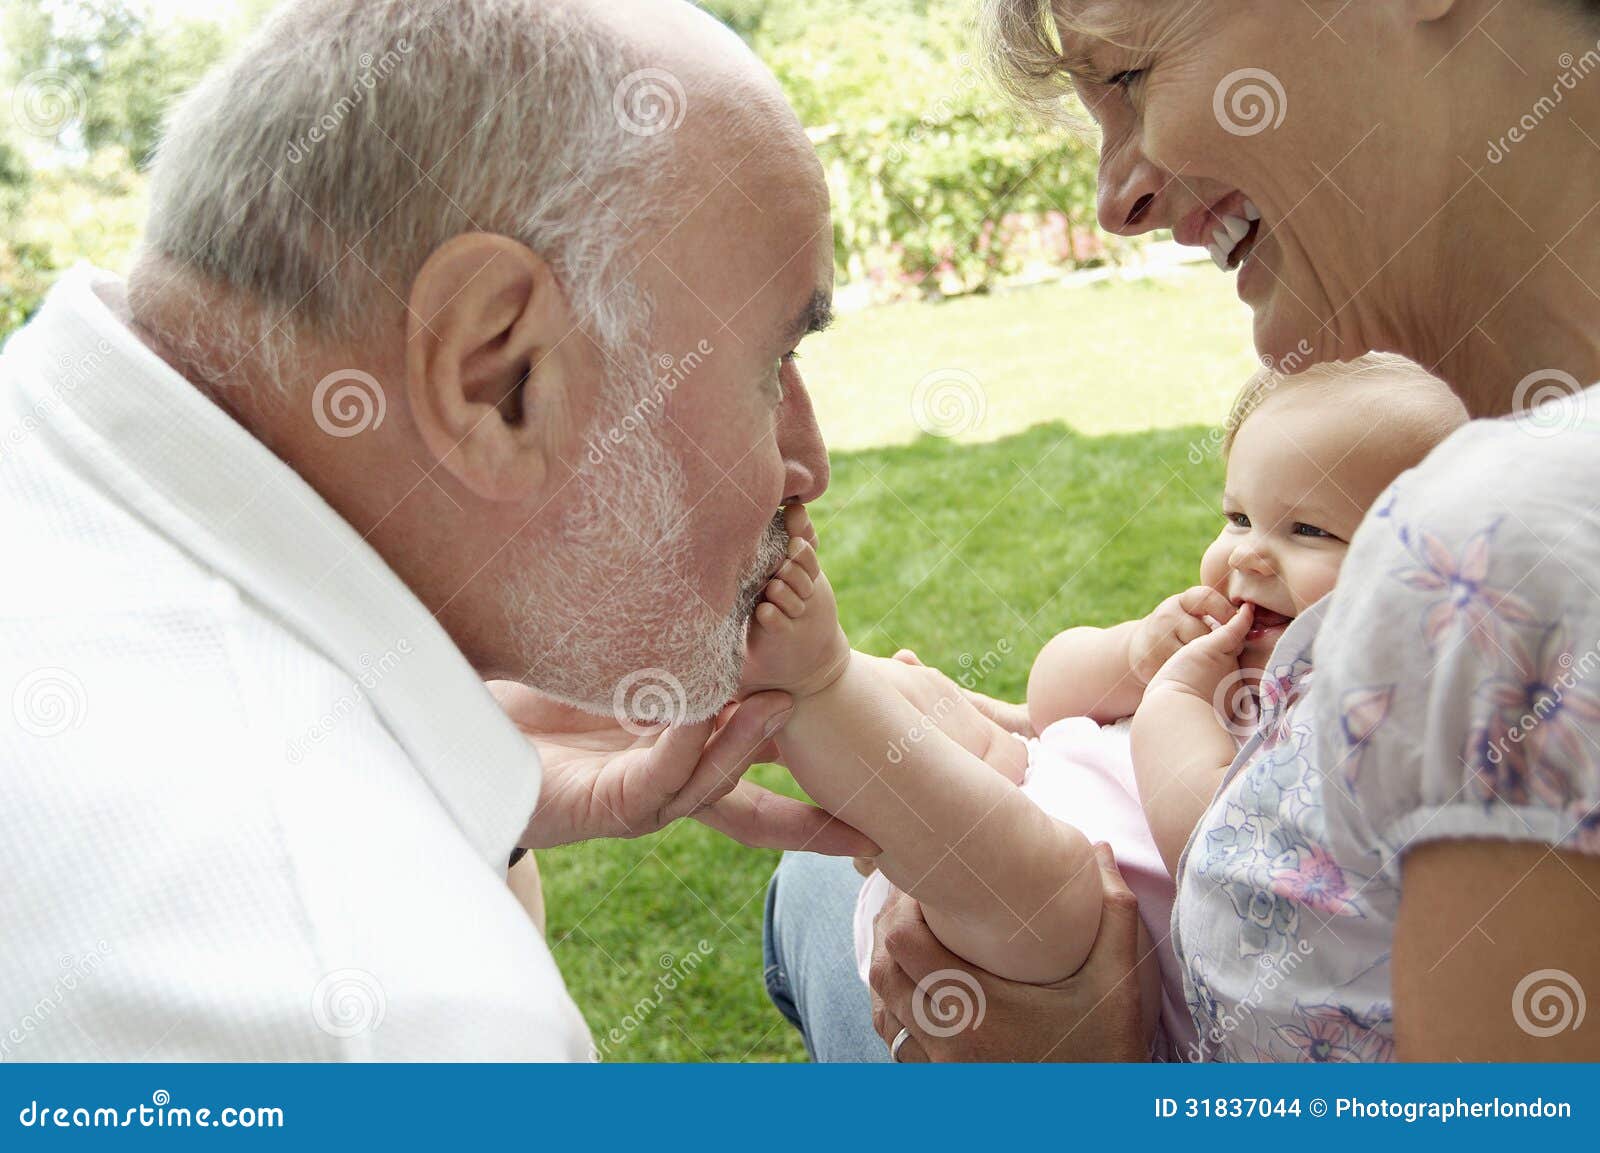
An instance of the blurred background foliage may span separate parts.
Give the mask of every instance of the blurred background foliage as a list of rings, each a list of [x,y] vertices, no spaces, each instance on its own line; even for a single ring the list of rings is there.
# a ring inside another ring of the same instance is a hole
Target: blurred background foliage
[[[1057,270],[1119,259],[1123,249],[1093,229],[1094,159],[1091,141],[1016,117],[982,74],[973,27],[976,0],[707,0],[703,5],[737,31],[771,65],[818,148],[832,192],[840,289],[844,305],[985,291],[1003,280],[1051,278]],[[143,179],[168,105],[265,16],[272,0],[0,0],[0,76],[7,98],[0,110],[0,338],[25,320],[59,270],[80,259],[125,271],[143,218]]]

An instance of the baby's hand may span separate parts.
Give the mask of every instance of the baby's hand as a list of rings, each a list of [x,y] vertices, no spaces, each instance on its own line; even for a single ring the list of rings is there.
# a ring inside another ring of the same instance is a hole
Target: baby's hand
[[[1159,670],[1147,687],[1146,698],[1165,690],[1182,692],[1211,702],[1227,722],[1238,721],[1233,704],[1234,692],[1226,693],[1228,700],[1218,702],[1219,689],[1238,681],[1241,671],[1239,662],[1253,618],[1254,606],[1247,602],[1236,610],[1230,619],[1205,635],[1182,646]]]
[[[791,505],[785,512],[785,525],[791,537],[788,558],[765,587],[749,627],[741,696],[767,689],[782,689],[803,697],[819,691],[841,675],[850,658],[850,646],[838,622],[836,603],[811,542],[816,538],[805,508]]]
[[[1139,682],[1148,685],[1171,657],[1187,644],[1212,634],[1204,619],[1207,615],[1219,622],[1227,622],[1234,614],[1234,605],[1216,589],[1206,586],[1195,586],[1165,600],[1139,622],[1129,645],[1130,668]]]

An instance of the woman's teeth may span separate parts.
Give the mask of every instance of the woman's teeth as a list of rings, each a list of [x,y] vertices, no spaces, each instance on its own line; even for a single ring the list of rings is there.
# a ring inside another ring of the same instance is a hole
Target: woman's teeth
[[[1248,253],[1242,254],[1237,262],[1232,258],[1252,233],[1262,214],[1248,198],[1242,205],[1243,216],[1229,214],[1222,216],[1220,225],[1213,230],[1211,243],[1207,245],[1207,251],[1220,271],[1227,271],[1241,263]]]

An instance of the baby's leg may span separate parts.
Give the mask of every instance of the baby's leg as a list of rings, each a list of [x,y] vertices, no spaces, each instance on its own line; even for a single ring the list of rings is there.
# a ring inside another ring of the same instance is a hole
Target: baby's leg
[[[1100,870],[1082,833],[1052,818],[1002,775],[937,726],[924,725],[921,714],[874,660],[851,652],[838,628],[831,590],[808,548],[798,548],[790,561],[801,571],[780,574],[753,618],[749,647],[751,681],[786,689],[795,695],[793,713],[778,738],[783,761],[814,800],[881,846],[877,864],[890,881],[922,902],[929,925],[947,947],[985,969],[1014,980],[1048,984],[1078,969],[1097,930],[1101,908]]]
[[[954,682],[937,669],[861,654],[918,710],[923,718],[1014,783],[1022,784],[1028,764],[1026,745],[977,709]]]

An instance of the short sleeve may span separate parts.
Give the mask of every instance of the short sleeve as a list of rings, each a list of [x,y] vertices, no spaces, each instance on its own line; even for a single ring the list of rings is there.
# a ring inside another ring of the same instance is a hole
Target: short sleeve
[[[1406,849],[1437,839],[1486,838],[1535,842],[1600,854],[1600,429],[1571,427],[1551,436],[1514,421],[1481,421],[1460,431],[1385,493],[1356,534],[1316,642],[1311,699],[1324,782],[1328,842],[1338,859],[1365,859],[1371,871],[1396,879]]]

